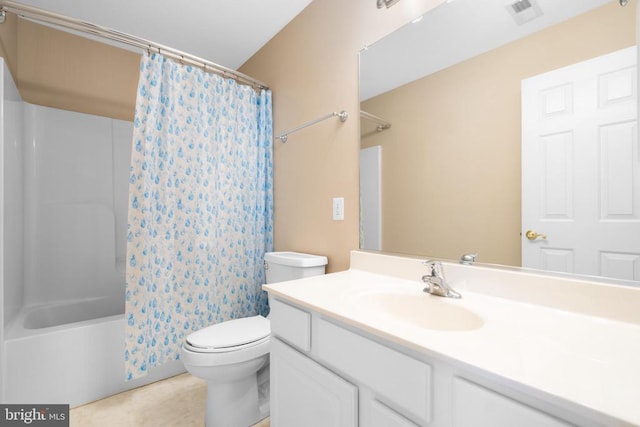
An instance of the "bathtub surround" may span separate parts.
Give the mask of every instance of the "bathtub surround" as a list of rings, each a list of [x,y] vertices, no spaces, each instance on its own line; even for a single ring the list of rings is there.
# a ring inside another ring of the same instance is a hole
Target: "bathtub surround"
[[[0,353],[0,379],[6,377],[5,349],[4,345],[5,335],[5,325],[16,315],[23,303],[23,297],[22,290],[24,281],[23,268],[23,182],[22,178],[23,172],[22,102],[5,61],[0,58],[0,196]],[[0,402],[4,402],[6,396],[4,383],[0,380]]]
[[[178,359],[182,342],[188,333],[225,320],[267,313],[267,299],[260,287],[264,282],[262,262],[265,252],[272,250],[273,216],[272,185],[272,142],[271,93],[268,89],[256,93],[252,88],[190,66],[181,65],[158,54],[144,54],[142,60],[135,119],[129,194],[126,271],[126,337],[125,360],[128,379],[142,377],[153,367]]]
[[[30,305],[104,297],[108,297],[111,314],[122,313],[124,285],[124,265],[126,225],[127,176],[131,144],[132,124],[128,122],[84,114],[76,114],[61,110],[25,104],[25,140],[34,143],[25,150],[25,304]]]
[[[2,190],[1,231],[2,262],[0,320],[0,386],[2,403],[40,402],[78,405],[184,372],[182,364],[176,361],[142,380],[126,383],[122,357],[124,321],[124,259],[126,244],[126,212],[132,123],[29,104],[21,101],[8,69],[3,67],[3,77],[1,163]]]

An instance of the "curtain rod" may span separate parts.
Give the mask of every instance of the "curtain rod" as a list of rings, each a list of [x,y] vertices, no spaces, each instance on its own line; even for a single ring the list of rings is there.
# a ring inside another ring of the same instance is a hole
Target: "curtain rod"
[[[296,132],[304,128],[308,127],[332,117],[339,117],[341,122],[345,122],[348,117],[348,113],[344,110],[338,112],[332,112],[314,120],[309,121],[302,124],[296,127],[281,133],[274,137],[280,139],[282,143],[286,143],[288,138],[288,134]]]
[[[0,23],[4,22],[7,11],[19,16],[69,29],[91,34],[102,38],[112,40],[149,51],[154,51],[183,63],[197,66],[211,72],[242,82],[247,83],[257,89],[268,89],[267,85],[251,77],[234,70],[173,48],[109,28],[38,8],[11,1],[0,1]]]
[[[360,110],[360,117],[367,119],[376,123],[377,123],[376,131],[379,132],[383,131],[390,128],[392,124],[388,122],[381,118],[377,116],[362,110]]]

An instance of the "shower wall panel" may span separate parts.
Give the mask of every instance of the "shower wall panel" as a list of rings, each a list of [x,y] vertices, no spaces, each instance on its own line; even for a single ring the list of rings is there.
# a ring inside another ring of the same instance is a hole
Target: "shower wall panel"
[[[23,172],[22,101],[6,63],[0,57],[0,378],[6,377],[5,328],[16,316],[23,304]],[[0,402],[4,402],[6,392],[4,382],[0,386]]]
[[[25,266],[25,304],[32,304],[104,296],[124,299],[124,273],[117,268],[119,258],[123,262],[126,233],[126,197],[128,189],[128,168],[133,124],[108,118],[25,104],[25,135],[29,143],[25,156]]]
[[[5,325],[9,324],[23,305],[23,183],[23,128],[22,109],[23,103],[9,71],[4,60],[0,59],[0,65],[2,77],[2,92],[0,113],[1,127],[1,179],[2,185],[1,192],[2,220],[1,245],[2,261],[0,270],[2,277],[2,308],[4,312],[2,316]]]

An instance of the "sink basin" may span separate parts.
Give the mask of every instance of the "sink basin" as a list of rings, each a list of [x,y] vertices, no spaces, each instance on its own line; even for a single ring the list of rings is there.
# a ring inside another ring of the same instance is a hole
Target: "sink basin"
[[[363,308],[373,309],[383,315],[427,329],[447,331],[467,331],[477,329],[483,326],[484,322],[482,318],[468,309],[453,304],[445,298],[437,297],[428,294],[374,293],[362,295],[358,298],[358,304]]]

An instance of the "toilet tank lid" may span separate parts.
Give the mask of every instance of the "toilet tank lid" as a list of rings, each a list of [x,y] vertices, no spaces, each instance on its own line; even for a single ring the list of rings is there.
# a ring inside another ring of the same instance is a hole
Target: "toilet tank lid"
[[[328,263],[327,257],[303,253],[293,252],[266,252],[264,258],[266,262],[282,265],[298,267],[310,267],[323,266]]]

